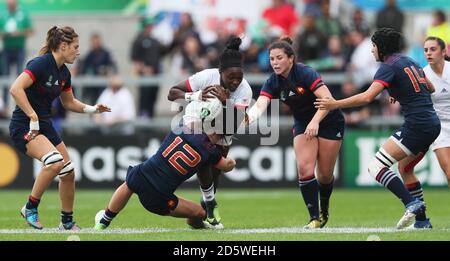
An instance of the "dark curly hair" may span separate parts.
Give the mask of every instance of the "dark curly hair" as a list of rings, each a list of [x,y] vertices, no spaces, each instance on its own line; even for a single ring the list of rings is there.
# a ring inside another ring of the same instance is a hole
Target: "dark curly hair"
[[[239,49],[242,42],[242,41],[239,37],[233,36],[227,41],[226,47],[221,54],[219,58],[219,67],[220,71],[223,71],[228,68],[233,67],[242,67],[243,60],[243,56]]]
[[[403,44],[403,37],[401,33],[392,28],[380,28],[375,32],[371,38],[372,42],[377,46],[378,50],[378,55],[381,62],[383,62],[386,57],[394,53],[400,52]]]

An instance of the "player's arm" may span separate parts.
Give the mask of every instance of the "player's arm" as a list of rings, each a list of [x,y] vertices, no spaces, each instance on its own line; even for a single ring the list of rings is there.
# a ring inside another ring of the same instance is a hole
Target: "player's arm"
[[[329,112],[329,110],[317,110],[315,114],[307,126],[305,130],[304,134],[307,135],[308,139],[312,138],[318,135],[319,127],[320,122],[324,119]],[[314,95],[318,98],[321,98],[332,97],[331,92],[330,94],[329,90],[326,85],[323,84],[323,85],[319,87],[314,91]]]
[[[319,98],[333,97],[328,88],[326,85],[322,85],[314,91],[314,95],[318,98],[321,99]],[[311,121],[313,121],[319,123],[324,119],[327,114],[328,114],[329,110],[317,110],[317,111]]]
[[[426,80],[427,88],[430,93],[434,93],[435,92],[435,88],[432,82],[427,78],[425,78]]]
[[[93,106],[85,104],[81,102],[73,96],[73,92],[71,90],[69,91],[65,91],[61,92],[60,99],[62,104],[65,109],[73,112],[82,113],[87,113],[91,114],[95,113],[110,112],[111,110],[107,105],[103,104],[97,104]]]
[[[192,92],[191,88],[189,87],[188,86],[187,80],[185,80],[170,88],[168,96],[168,100],[173,101],[183,99],[189,102],[195,100],[204,100],[208,98],[213,98],[214,96],[210,94],[209,93],[212,87],[213,86],[210,86],[202,90],[197,90],[199,91]]]
[[[216,165],[214,165],[214,167],[225,172],[229,172],[230,171],[235,167],[236,163],[236,162],[234,159],[222,157]]]
[[[373,82],[369,88],[365,92],[340,100],[335,100],[331,97],[316,98],[315,107],[321,110],[332,110],[340,108],[359,107],[367,104],[373,101],[377,95],[381,93],[384,89],[384,87],[381,83],[377,82]]]
[[[262,114],[267,108],[270,102],[270,98],[260,95],[257,100],[255,104],[251,107],[249,111],[245,117],[245,124],[249,125],[250,124],[259,118]]]
[[[33,79],[27,72],[22,72],[13,83],[10,89],[10,93],[14,99],[19,108],[30,118],[29,127],[29,131],[26,137],[26,139],[30,141],[34,139],[39,133],[39,120],[38,116],[32,107],[24,90],[28,88],[33,84]]]
[[[36,113],[32,107],[26,95],[25,90],[26,89],[30,87],[33,83],[33,80],[30,75],[24,72],[22,72],[13,83],[10,89],[10,93],[14,99],[19,108],[29,117],[31,121],[36,122],[38,122],[38,117]]]

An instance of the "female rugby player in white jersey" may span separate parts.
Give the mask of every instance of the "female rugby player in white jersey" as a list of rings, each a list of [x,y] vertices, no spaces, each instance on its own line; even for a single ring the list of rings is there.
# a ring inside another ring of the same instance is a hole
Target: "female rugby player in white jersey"
[[[424,70],[426,76],[433,84],[435,88],[435,91],[432,95],[433,104],[436,111],[441,122],[441,133],[431,146],[436,155],[440,165],[446,176],[450,188],[450,163],[448,160],[450,157],[450,65],[449,58],[446,54],[446,46],[444,41],[437,37],[429,36],[424,43],[424,53],[428,63]]]

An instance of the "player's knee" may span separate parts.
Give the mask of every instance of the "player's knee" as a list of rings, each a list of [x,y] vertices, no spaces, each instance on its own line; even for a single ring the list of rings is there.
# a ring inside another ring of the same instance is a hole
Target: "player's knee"
[[[423,159],[424,155],[423,153],[420,153],[417,157],[410,162],[406,164],[402,164],[401,167],[399,163],[399,168],[398,168],[401,175],[413,174],[415,166]]]
[[[368,171],[370,175],[376,179],[377,176],[383,168],[390,168],[396,161],[395,159],[382,148],[380,148],[380,150],[376,153],[375,157],[371,160],[368,167]]]
[[[57,151],[52,151],[48,153],[41,158],[41,161],[45,167],[55,172],[55,173],[59,173],[64,166],[63,160],[63,156]]]
[[[200,206],[198,207],[193,211],[193,216],[191,217],[198,218],[202,219],[206,217],[206,211]]]
[[[375,179],[382,169],[386,167],[386,166],[381,163],[375,156],[369,163],[368,167],[368,171],[371,176]]]
[[[59,173],[58,176],[60,179],[69,180],[74,180],[74,165],[71,161],[67,161],[69,162],[64,163],[63,167]]]
[[[406,166],[400,166],[399,164],[398,169],[399,173],[402,177],[409,174],[412,174],[413,170],[414,169]]]
[[[297,164],[298,175],[299,179],[303,179],[307,177],[314,176],[314,165],[308,164],[303,164],[299,163],[301,164]]]
[[[48,168],[48,169],[57,174],[60,172],[63,167],[63,165],[64,165],[62,161],[61,162],[57,162],[46,167]]]
[[[448,178],[450,181],[450,163],[447,163],[443,165],[442,168],[442,169],[444,173]]]
[[[63,176],[58,175],[59,179],[64,182],[75,182],[75,175],[73,171]]]

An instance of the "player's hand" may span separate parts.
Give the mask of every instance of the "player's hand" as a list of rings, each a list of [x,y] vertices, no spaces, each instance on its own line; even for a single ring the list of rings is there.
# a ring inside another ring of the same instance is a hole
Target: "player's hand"
[[[234,159],[230,159],[230,164],[229,162],[230,166],[231,169],[230,170],[231,172],[232,168],[233,170],[236,165],[236,161]]]
[[[97,104],[96,106],[98,113],[109,112],[111,112],[111,108],[104,104]]]
[[[40,129],[39,125],[39,121],[37,116],[36,113],[33,113],[30,117],[29,127],[29,131],[24,137],[28,142],[36,138],[39,134],[39,129]]]
[[[206,101],[207,99],[212,98],[216,98],[214,97],[216,96],[211,93],[214,88],[215,90],[215,85],[211,85],[213,86],[209,86],[202,90],[200,100]]]
[[[307,140],[310,140],[318,135],[319,125],[319,123],[314,121],[311,121],[307,126],[305,131],[304,133],[306,136]]]
[[[246,111],[245,113],[243,122],[244,126],[249,126],[250,124],[250,119],[251,121],[250,117]]]
[[[322,110],[333,110],[337,108],[335,99],[328,97],[325,97],[321,98],[317,98],[315,102],[314,101],[315,108]]]
[[[397,100],[395,98],[391,97],[389,97],[389,103],[394,104],[395,104]]]
[[[223,103],[225,103],[228,98],[229,98],[230,92],[221,86],[220,85],[216,85],[211,87],[210,93],[216,97]]]

